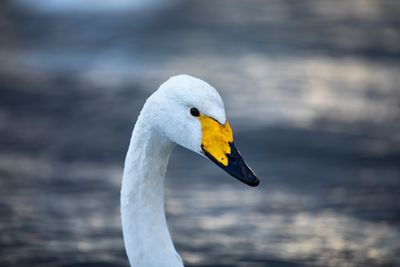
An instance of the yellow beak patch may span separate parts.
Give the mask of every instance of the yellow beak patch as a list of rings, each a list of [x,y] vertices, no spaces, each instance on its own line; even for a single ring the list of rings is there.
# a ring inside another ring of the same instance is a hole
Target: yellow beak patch
[[[231,153],[231,148],[229,143],[233,142],[233,133],[228,121],[223,125],[222,125],[213,119],[209,117],[201,115],[199,119],[201,123],[202,133],[202,149],[212,156],[214,159],[225,166],[228,166],[228,159],[226,155]]]

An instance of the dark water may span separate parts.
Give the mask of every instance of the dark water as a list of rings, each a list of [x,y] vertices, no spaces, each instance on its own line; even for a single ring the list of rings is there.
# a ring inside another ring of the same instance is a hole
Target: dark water
[[[119,215],[119,193],[123,161],[134,122],[146,98],[169,76],[179,73],[187,73],[203,78],[216,86],[223,96],[239,149],[262,180],[260,188],[249,188],[228,176],[208,161],[180,148],[172,155],[166,186],[168,220],[175,244],[187,266],[273,266],[400,266],[400,260],[400,122],[400,56],[400,7],[397,1],[310,1],[252,1],[251,5],[240,1],[195,1],[175,2],[159,9],[85,12],[53,10],[42,13],[7,1],[0,4],[1,37],[0,70],[0,266],[128,266],[123,246]]]

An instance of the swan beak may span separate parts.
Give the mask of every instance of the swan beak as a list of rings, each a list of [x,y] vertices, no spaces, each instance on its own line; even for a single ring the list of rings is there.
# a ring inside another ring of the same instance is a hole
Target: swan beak
[[[259,185],[260,181],[246,163],[237,149],[234,144],[232,131],[228,121],[223,125],[222,125],[213,119],[206,116],[201,116],[200,118],[202,129],[202,143],[201,147],[204,154],[206,156],[229,174],[246,184],[254,187]]]

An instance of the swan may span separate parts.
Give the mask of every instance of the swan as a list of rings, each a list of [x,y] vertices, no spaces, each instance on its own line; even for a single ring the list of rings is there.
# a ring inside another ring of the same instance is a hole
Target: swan
[[[252,187],[259,185],[259,180],[254,173],[246,164],[234,144],[232,131],[227,119],[223,101],[215,88],[203,81],[188,75],[178,75],[170,78],[159,87],[146,101],[134,127],[125,161],[121,191],[121,215],[122,229],[127,256],[132,267],[184,267],[183,262],[174,247],[167,225],[164,207],[164,178],[170,154],[176,145],[180,145],[209,159],[232,176]]]

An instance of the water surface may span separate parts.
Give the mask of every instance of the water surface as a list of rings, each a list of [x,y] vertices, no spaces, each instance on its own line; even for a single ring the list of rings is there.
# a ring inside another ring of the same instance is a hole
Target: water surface
[[[166,181],[167,216],[174,241],[187,266],[253,266],[400,266],[399,194],[400,190],[399,57],[399,4],[395,1],[342,1],[330,2],[309,0],[299,3],[291,1],[256,1],[251,5],[236,1],[179,1],[158,9],[78,12],[43,11],[7,2],[1,4],[0,18],[3,25],[0,56],[0,266],[128,266],[123,246],[119,214],[119,194],[123,161],[134,122],[146,98],[167,78],[178,73],[188,73],[211,82],[222,94],[239,149],[263,181],[258,188],[246,187],[203,158],[180,148],[173,152]]]

